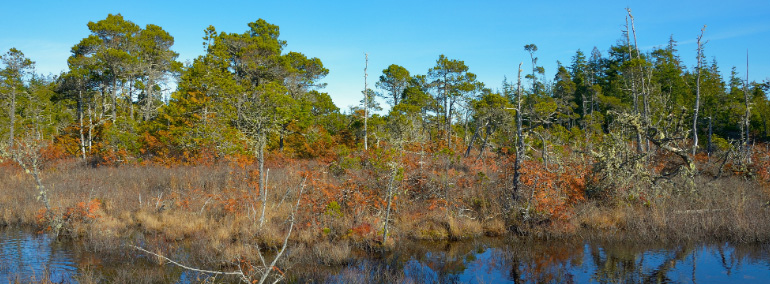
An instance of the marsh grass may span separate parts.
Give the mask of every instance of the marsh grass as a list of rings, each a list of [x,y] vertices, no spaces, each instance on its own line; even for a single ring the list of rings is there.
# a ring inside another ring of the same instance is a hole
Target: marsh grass
[[[348,173],[339,176],[311,171],[313,161],[271,168],[268,186],[266,221],[261,227],[257,222],[261,205],[256,188],[254,168],[230,163],[195,166],[146,166],[88,167],[71,161],[58,163],[46,169],[44,181],[50,189],[52,203],[59,215],[83,207],[89,212],[68,220],[62,237],[79,240],[85,249],[111,258],[133,258],[137,253],[126,249],[126,244],[141,244],[147,249],[169,257],[179,256],[197,267],[219,270],[233,270],[239,262],[257,262],[258,251],[269,255],[280,247],[288,226],[288,218],[298,188],[306,183],[308,193],[301,202],[296,229],[289,240],[292,248],[279,265],[284,268],[300,266],[317,270],[320,276],[324,268],[351,265],[357,253],[377,253],[396,250],[401,242],[408,240],[445,241],[472,241],[483,236],[511,236],[515,238],[636,241],[690,242],[711,240],[744,243],[766,242],[770,240],[770,192],[756,181],[743,176],[729,175],[715,180],[706,176],[697,176],[690,187],[677,187],[687,182],[676,181],[643,191],[645,198],[590,199],[570,206],[566,220],[539,219],[523,220],[502,215],[508,176],[497,170],[483,175],[485,164],[459,168],[450,181],[467,187],[449,187],[453,202],[443,202],[440,185],[442,172],[415,170],[415,181],[406,180],[393,204],[387,243],[382,243],[384,212],[382,205],[384,191],[375,191],[379,183],[371,176]],[[16,166],[5,165],[0,167],[0,195],[0,225],[39,226],[38,230],[44,231],[38,216],[42,206],[34,197],[32,180]],[[369,267],[364,276],[350,268],[332,281],[353,282],[410,282],[403,274],[380,271],[378,267]],[[107,276],[95,274],[90,278],[120,282],[130,276],[115,272]],[[148,269],[144,283],[163,278],[163,273]],[[149,257],[145,257],[148,262],[159,263]]]
[[[698,178],[695,191],[681,192],[664,198],[654,199],[643,206],[634,206],[627,204],[619,204],[612,206],[602,206],[595,203],[588,203],[580,205],[572,222],[583,230],[576,234],[589,239],[599,239],[647,242],[651,241],[682,242],[724,241],[736,243],[760,243],[770,241],[770,207],[766,206],[769,199],[766,191],[753,182],[740,177],[730,177],[717,180]]]
[[[44,181],[51,189],[51,199],[58,210],[63,211],[90,200],[98,200],[101,204],[96,218],[69,223],[66,229],[69,235],[107,244],[92,247],[112,246],[106,239],[118,239],[138,233],[161,236],[170,241],[197,239],[209,240],[213,247],[223,248],[238,242],[257,242],[265,247],[274,247],[281,242],[290,208],[286,199],[301,182],[298,166],[273,169],[270,174],[268,205],[265,225],[259,227],[255,221],[260,205],[252,176],[247,169],[231,165],[162,167],[157,166],[85,167],[75,162],[61,162],[47,171]],[[570,219],[562,223],[577,229],[552,230],[556,223],[531,230],[545,230],[545,235],[584,235],[586,230],[601,232],[610,235],[627,232],[647,238],[688,240],[709,237],[740,242],[755,242],[769,239],[770,229],[768,206],[768,192],[757,183],[739,176],[730,176],[715,180],[699,175],[692,189],[662,188],[657,196],[651,196],[644,202],[619,200],[612,203],[589,201],[575,205]],[[471,200],[466,211],[473,214],[457,214],[457,208],[447,215],[445,206],[434,206],[434,210],[419,202],[410,202],[407,197],[398,200],[391,221],[390,235],[399,239],[458,240],[473,238],[483,235],[504,235],[510,227],[498,212],[502,210],[490,194],[501,194],[499,176],[490,182],[453,193],[462,199]],[[371,215],[361,213],[330,215],[321,207],[320,211],[305,210],[304,221],[292,239],[296,242],[311,244],[323,240],[348,242],[358,248],[372,247],[382,233],[382,210],[370,211]],[[37,224],[36,216],[42,207],[29,189],[34,185],[20,169],[6,164],[1,168],[3,186],[0,190],[4,197],[0,202],[0,225]]]

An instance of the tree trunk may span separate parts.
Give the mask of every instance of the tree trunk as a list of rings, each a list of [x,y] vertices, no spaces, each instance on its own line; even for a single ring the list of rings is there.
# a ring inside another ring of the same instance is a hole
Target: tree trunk
[[[454,109],[454,103],[451,99],[450,101],[447,97],[447,101],[449,102],[449,112],[447,113],[446,134],[446,144],[448,149],[452,149],[452,112]]]
[[[85,146],[86,144],[84,134],[83,110],[82,103],[83,105],[82,96],[82,91],[78,91],[77,109],[77,113],[79,124],[79,129],[80,143],[81,157],[84,162],[86,161],[86,155]]]
[[[701,40],[706,27],[705,24],[701,31],[701,34],[697,38],[697,66],[696,70],[697,74],[696,79],[696,99],[694,108],[693,127],[692,131],[693,133],[693,138],[692,155],[695,156],[698,146],[698,133],[697,129],[698,121],[699,108],[700,98],[700,87],[702,62],[701,58],[702,50],[702,45]]]
[[[89,111],[89,115],[88,113],[89,118],[88,131],[88,138],[87,140],[88,152],[91,152],[92,148],[93,140],[93,132],[94,128],[93,117],[93,109],[91,104],[88,105]]]
[[[111,109],[112,115],[111,119],[113,123],[114,123],[117,117],[117,79],[113,79],[112,86],[111,98],[112,102],[112,111]]]
[[[392,203],[393,189],[394,184],[397,173],[397,169],[393,164],[391,174],[391,178],[387,190],[387,201],[386,212],[383,229],[383,244],[384,246],[387,240],[389,220],[391,208]]]
[[[479,154],[477,158],[477,160],[482,158],[484,152],[486,147],[489,136],[490,135],[491,135],[492,130],[492,126],[488,124],[487,123],[486,130],[486,134],[484,138],[480,147]]]
[[[154,83],[152,79],[148,79],[148,82],[146,88],[144,102],[143,121],[147,121],[150,119],[152,106],[152,92],[154,87]]]
[[[267,200],[267,196],[265,180],[264,163],[264,158],[265,144],[266,135],[262,133],[261,141],[258,142],[258,151],[259,183],[259,192],[261,199],[262,206],[261,210],[261,214],[259,220],[259,226],[261,227],[264,222]]]
[[[129,83],[129,88],[127,96],[127,108],[129,111],[128,116],[132,118],[134,117],[135,109],[134,111],[133,98],[133,91],[134,83]],[[128,81],[133,82],[134,79],[133,76],[130,76]]]
[[[365,75],[364,104],[364,151],[368,150],[368,113],[369,99],[368,94],[369,96],[367,80],[368,75],[367,71],[368,67],[368,54],[365,54]]]
[[[750,135],[750,112],[749,91],[748,87],[749,81],[748,54],[747,50],[747,61],[746,66],[747,64],[746,73],[746,80],[744,84],[744,95],[745,109],[744,122],[743,120],[745,135],[745,140],[743,141],[743,145],[744,155],[746,159],[747,163],[751,163],[751,156],[749,147]]]
[[[712,133],[713,135],[712,128],[712,118],[710,117],[708,117],[709,124],[708,125],[707,152],[709,158],[713,150],[712,139]]]
[[[10,125],[9,134],[9,149],[12,149],[14,147],[14,143],[15,137],[14,138],[15,123],[16,101],[15,99],[16,95],[15,90],[13,90],[12,89],[10,99],[11,97],[11,104],[9,110]]]
[[[638,94],[636,86],[635,78],[633,72],[632,72],[630,76],[631,86],[631,91],[633,99],[634,114],[637,115],[639,114],[639,109]],[[627,48],[629,55],[629,61],[633,59],[632,57],[633,53],[630,43],[630,27],[628,21],[628,17],[626,17],[626,32],[625,30]],[[637,132],[636,135],[636,147],[637,153],[641,153],[643,149],[642,148],[642,138],[641,133]]]
[[[464,157],[468,157],[472,148],[472,146],[475,141],[479,136],[479,131],[483,126],[480,124],[478,124],[473,135],[470,140],[464,156]],[[488,122],[484,124],[485,127],[488,123]]]
[[[520,173],[521,160],[523,159],[523,149],[524,147],[522,131],[522,122],[521,105],[522,101],[521,84],[521,67],[522,63],[520,63],[518,71],[517,90],[517,98],[516,121],[516,135],[517,139],[516,150],[516,155],[514,161],[514,171],[513,184],[514,190],[512,196],[512,200],[518,200]]]
[[[638,71],[641,76],[640,83],[641,87],[642,105],[642,120],[644,124],[649,124],[648,119],[648,107],[649,109],[648,94],[645,82],[646,73],[641,63],[641,59],[640,52],[638,46],[637,39],[635,31],[634,19],[631,13],[630,7],[626,9],[631,20],[631,30],[633,34],[634,42],[634,49],[636,52],[636,57],[638,61]],[[642,149],[645,144],[650,144],[642,135],[639,142],[641,145],[637,146],[638,150],[645,150],[647,149]]]

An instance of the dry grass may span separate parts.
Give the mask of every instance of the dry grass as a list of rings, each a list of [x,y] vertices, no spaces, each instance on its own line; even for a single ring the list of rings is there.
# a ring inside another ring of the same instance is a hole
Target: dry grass
[[[398,219],[396,226],[400,232],[405,232],[407,238],[422,240],[444,240],[448,239],[450,235],[448,229],[448,225],[446,221],[446,214],[438,210],[421,213],[405,214]]]
[[[256,221],[261,207],[249,170],[226,165],[192,167],[184,166],[170,168],[153,166],[83,167],[75,163],[62,162],[46,170],[43,181],[48,186],[53,204],[60,212],[91,200],[100,200],[101,206],[97,219],[85,222],[73,222],[66,228],[69,234],[78,238],[119,238],[138,231],[144,234],[162,235],[164,239],[176,241],[198,238],[208,239],[214,247],[223,247],[238,242],[256,241],[265,247],[274,247],[282,242],[291,201],[276,204],[286,196],[292,198],[294,192],[285,193],[300,184],[300,177],[292,167],[271,170],[265,225],[259,226]],[[766,222],[768,215],[768,191],[757,187],[757,183],[735,176],[714,181],[699,178],[693,192],[668,188],[662,198],[652,198],[645,204],[620,202],[599,205],[589,201],[576,205],[573,217],[567,222],[583,231],[612,232],[631,232],[658,239],[691,239],[706,236],[742,242],[749,242],[770,239],[770,223]],[[392,239],[460,240],[486,235],[504,235],[508,228],[502,218],[487,218],[500,210],[490,194],[500,194],[499,183],[489,182],[450,194],[469,200],[470,215],[447,214],[443,205],[427,210],[424,202],[410,202],[408,198],[399,198],[391,218],[390,235]],[[323,240],[349,240],[358,247],[368,247],[381,236],[382,214],[381,210],[334,216],[305,210],[304,224],[300,224],[292,240],[310,244]],[[4,186],[0,191],[4,198],[0,202],[0,225],[37,224],[36,215],[43,206],[35,200],[31,179],[19,169],[10,165],[0,167]],[[352,231],[365,225],[370,227],[367,232]]]
[[[579,212],[573,220],[573,222],[581,225],[582,227],[593,230],[606,231],[621,230],[625,228],[626,214],[631,210],[624,210],[609,208],[599,207],[594,203],[588,203],[584,204],[581,204],[577,210]]]
[[[588,201],[575,205],[569,218],[560,222],[518,223],[503,219],[502,197],[505,176],[486,175],[487,181],[464,188],[456,187],[449,193],[458,200],[447,206],[436,194],[439,185],[427,182],[413,191],[400,193],[391,213],[388,242],[381,244],[384,218],[383,206],[376,200],[366,204],[345,204],[342,195],[331,190],[350,186],[346,176],[321,180],[332,185],[308,186],[290,242],[297,248],[291,261],[332,266],[348,264],[356,250],[373,251],[397,249],[399,243],[408,240],[451,241],[475,239],[481,236],[505,236],[513,223],[524,234],[537,238],[588,238],[637,241],[688,241],[714,240],[749,243],[770,241],[770,193],[755,182],[738,177],[729,177],[713,181],[698,177],[693,191],[669,187],[656,189],[658,194],[642,202],[638,200]],[[169,255],[182,246],[196,253],[193,257],[201,266],[230,268],[237,260],[256,261],[257,246],[268,255],[282,244],[288,225],[287,220],[302,178],[296,165],[270,170],[265,223],[260,227],[258,220],[262,205],[256,192],[253,173],[234,165],[159,167],[154,166],[88,167],[63,162],[46,170],[44,177],[54,207],[61,213],[93,200],[99,201],[100,207],[93,212],[98,216],[69,221],[65,226],[66,236],[82,240],[86,248],[100,254],[126,257],[124,244],[142,243],[150,250]],[[0,195],[0,225],[39,225],[36,215],[43,206],[35,198],[31,179],[17,167],[0,165]],[[340,277],[339,281],[406,281],[402,275],[391,274],[376,279],[347,270]],[[338,200],[342,204],[340,213],[327,214],[328,203]],[[365,175],[360,182],[367,186],[376,186]],[[435,176],[427,175],[425,181],[438,180]],[[148,276],[147,282],[160,277]],[[475,178],[474,169],[467,172]],[[160,272],[147,272],[157,276]]]
[[[579,212],[572,221],[582,228],[581,235],[591,238],[597,238],[613,240],[685,242],[702,241],[726,241],[738,243],[754,243],[770,241],[770,209],[767,205],[770,198],[765,190],[757,187],[756,183],[737,177],[731,177],[714,181],[706,178],[696,180],[696,190],[676,193],[666,197],[652,200],[646,205],[618,204],[614,206],[600,206],[593,203],[583,204],[575,211]]]
[[[449,236],[451,240],[458,240],[469,239],[481,236],[483,233],[483,228],[481,223],[475,220],[463,217],[450,217],[448,224],[449,232]]]
[[[351,248],[347,242],[339,242],[333,243],[329,241],[324,241],[313,246],[313,251],[314,255],[319,263],[329,266],[336,265],[342,265],[348,263],[350,259],[351,255]]]
[[[504,220],[499,219],[495,218],[496,219],[491,219],[483,222],[482,226],[485,236],[495,237],[502,236],[507,233],[507,228]]]

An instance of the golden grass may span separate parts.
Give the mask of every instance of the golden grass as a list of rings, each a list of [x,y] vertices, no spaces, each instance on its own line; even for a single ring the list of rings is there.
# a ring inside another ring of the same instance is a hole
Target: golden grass
[[[351,249],[350,245],[346,242],[337,242],[333,243],[329,241],[323,241],[325,242],[318,243],[313,246],[313,251],[314,255],[318,261],[322,264],[329,266],[334,265],[341,265],[347,263],[350,259],[351,253]]]
[[[470,219],[465,217],[450,217],[448,224],[449,230],[449,235],[450,239],[454,240],[458,240],[474,238],[482,235],[484,231],[481,223],[475,220]]]
[[[662,197],[651,197],[645,202],[618,200],[601,203],[591,200],[575,205],[566,221],[523,221],[515,216],[505,220],[501,201],[494,197],[503,193],[496,183],[489,182],[489,188],[478,186],[453,192],[458,199],[449,208],[463,208],[462,200],[470,200],[464,215],[447,211],[445,204],[434,202],[428,207],[426,199],[410,199],[408,194],[399,195],[391,212],[388,241],[382,245],[384,211],[383,206],[351,204],[342,205],[341,214],[324,214],[324,205],[340,196],[332,195],[314,205],[311,198],[303,199],[290,241],[293,247],[305,247],[307,258],[324,265],[346,264],[354,250],[395,250],[400,242],[407,240],[451,241],[510,234],[509,229],[534,237],[576,237],[616,239],[621,238],[637,241],[687,241],[713,239],[741,242],[770,242],[770,214],[768,189],[756,188],[756,183],[735,178],[724,178],[717,181],[696,180],[697,192],[684,192],[664,187]],[[257,260],[257,244],[263,253],[270,254],[283,244],[297,192],[291,192],[283,203],[278,204],[288,189],[297,189],[302,180],[293,167],[271,170],[265,223],[260,226],[261,204],[251,175],[247,170],[228,165],[171,168],[129,166],[88,168],[65,164],[46,172],[43,178],[58,213],[84,202],[99,200],[102,207],[95,211],[98,217],[81,219],[65,224],[66,236],[83,239],[88,249],[101,253],[116,253],[126,244],[141,240],[149,250],[168,255],[176,247],[188,245],[209,263],[223,262],[231,264],[237,260]],[[31,178],[14,167],[0,167],[0,183],[6,185],[0,189],[0,225],[37,225],[36,214],[43,206],[35,197]],[[307,195],[321,195],[308,186]]]
[[[507,228],[505,223],[503,220],[495,218],[496,219],[491,219],[486,221],[482,223],[482,227],[485,235],[492,237],[502,236],[507,233]]]
[[[586,204],[582,206],[581,211],[574,219],[579,225],[585,228],[604,231],[613,230],[619,230],[625,227],[626,214],[628,213],[628,209],[620,207],[612,208],[602,208],[598,207],[594,204]]]

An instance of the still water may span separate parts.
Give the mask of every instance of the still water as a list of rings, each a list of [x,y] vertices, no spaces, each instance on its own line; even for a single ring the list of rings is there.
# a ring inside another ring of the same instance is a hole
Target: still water
[[[64,282],[77,273],[77,266],[74,260],[72,251],[62,243],[54,241],[45,235],[34,234],[28,231],[11,229],[0,230],[0,276],[0,282],[10,282],[10,280],[17,280],[24,282],[46,278],[54,282]]]
[[[685,245],[637,245],[610,243],[529,242],[519,241],[514,242],[497,239],[485,239],[480,241],[461,243],[439,243],[417,242],[400,245],[392,254],[374,256],[359,252],[353,261],[343,266],[333,267],[312,264],[294,265],[288,270],[289,278],[299,282],[362,283],[374,281],[390,281],[424,283],[682,283],[770,283],[770,244],[749,245],[711,244]],[[129,261],[106,261],[84,250],[76,244],[54,240],[43,234],[17,229],[1,229],[0,234],[0,283],[38,281],[44,278],[56,283],[78,283],[85,273],[100,275],[97,279],[109,282],[134,279],[146,279],[146,275],[124,275],[128,273],[158,274],[154,281],[173,283],[195,283],[207,277],[196,275],[168,266],[159,266],[138,255]],[[391,273],[391,278],[382,276]]]

